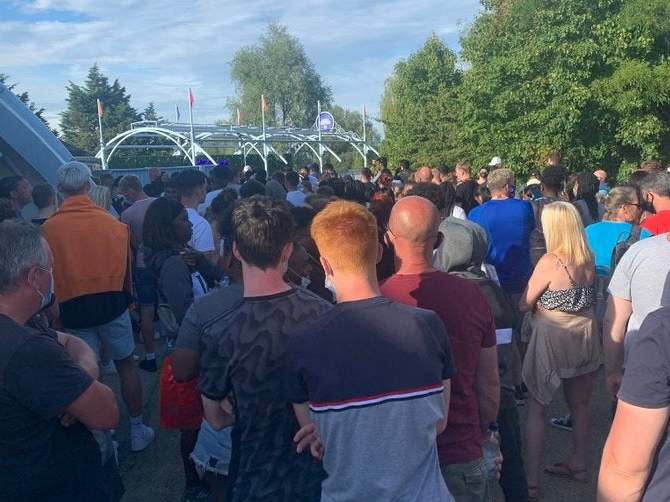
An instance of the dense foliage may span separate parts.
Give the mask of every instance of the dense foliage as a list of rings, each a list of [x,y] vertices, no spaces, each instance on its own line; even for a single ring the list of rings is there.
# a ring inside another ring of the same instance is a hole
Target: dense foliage
[[[462,79],[462,73],[457,67],[457,56],[433,34],[420,51],[396,65],[393,75],[387,80],[381,106],[381,120],[384,126],[385,138],[383,145],[383,154],[387,155],[394,165],[402,158],[410,159],[416,164],[429,164],[433,165],[453,159],[455,144],[453,143],[455,122],[453,114],[456,109],[457,90]]]
[[[278,25],[269,25],[267,31],[261,36],[257,45],[245,47],[237,51],[232,61],[231,75],[236,87],[237,97],[228,104],[232,114],[231,122],[235,123],[237,108],[241,111],[244,125],[261,125],[261,95],[268,97],[269,107],[266,117],[266,124],[271,125],[304,127],[312,125],[317,113],[317,101],[321,101],[323,106],[327,106],[331,100],[331,90],[322,80],[307,56],[300,41],[289,33],[285,27]]]
[[[561,148],[571,168],[588,168],[603,165],[611,172],[619,170],[626,172],[646,158],[670,159],[670,4],[665,0],[489,0],[483,2],[485,9],[462,39],[463,77],[459,83],[455,100],[451,92],[441,100],[437,121],[429,115],[410,115],[404,120],[434,124],[437,138],[445,138],[443,158],[470,158],[478,167],[497,155],[518,172],[527,173],[541,164],[549,151]],[[433,36],[421,51],[398,65],[387,83],[383,111],[391,100],[396,109],[407,112],[417,109],[417,92],[403,94],[395,89],[424,89],[423,96],[440,96],[445,86],[431,83],[440,71],[435,68],[436,58],[425,55],[440,52],[435,49],[437,42]],[[384,116],[387,134],[384,149],[394,160],[404,157],[423,163],[425,156],[417,147],[426,136],[421,130],[414,131],[404,124],[395,132],[388,110]],[[454,61],[444,57],[442,72],[446,75],[454,75]]]
[[[130,95],[126,93],[126,89],[116,80],[110,85],[108,78],[101,73],[96,64],[89,71],[85,84],[81,86],[70,82],[66,89],[68,93],[66,110],[62,112],[60,128],[64,142],[76,152],[85,152],[91,156],[99,150],[99,136],[96,99],[100,99],[105,109],[102,120],[104,139],[108,140],[129,128],[132,122],[140,120],[141,116],[130,104]]]

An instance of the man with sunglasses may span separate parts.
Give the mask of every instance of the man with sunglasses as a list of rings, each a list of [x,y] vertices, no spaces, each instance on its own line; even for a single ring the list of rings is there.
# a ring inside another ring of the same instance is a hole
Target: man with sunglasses
[[[655,213],[643,221],[641,226],[653,234],[658,235],[670,231],[670,173],[666,172],[657,172],[647,175],[641,183],[641,189],[643,200],[643,209]]]
[[[422,197],[408,196],[399,201],[392,210],[386,237],[395,251],[397,272],[381,285],[381,293],[397,302],[434,311],[444,323],[459,372],[453,377],[448,428],[437,438],[439,461],[447,486],[457,502],[481,502],[493,500],[483,460],[482,435],[497,418],[500,392],[496,341],[495,322],[487,299],[474,283],[435,269],[432,263],[432,254],[441,237],[437,230],[440,223],[439,212],[432,202]]]

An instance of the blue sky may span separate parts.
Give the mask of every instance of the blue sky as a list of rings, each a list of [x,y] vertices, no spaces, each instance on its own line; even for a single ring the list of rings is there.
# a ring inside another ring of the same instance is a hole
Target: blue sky
[[[192,87],[197,98],[194,113],[196,122],[209,122],[230,116],[225,107],[227,98],[235,94],[229,73],[230,62],[237,48],[254,43],[269,22],[284,24],[299,39],[324,80],[332,88],[335,103],[360,111],[365,104],[373,117],[377,115],[384,83],[396,62],[420,48],[433,31],[457,51],[459,38],[480,9],[479,0],[253,0],[241,1],[217,0],[0,0],[0,70],[30,93],[32,99],[47,110],[46,116],[55,127],[58,123],[58,113],[64,109],[67,81],[83,82],[89,67],[96,61],[108,77],[118,79],[132,95],[132,105],[141,110],[152,100],[160,113],[173,119],[175,103],[184,111],[187,88]]]

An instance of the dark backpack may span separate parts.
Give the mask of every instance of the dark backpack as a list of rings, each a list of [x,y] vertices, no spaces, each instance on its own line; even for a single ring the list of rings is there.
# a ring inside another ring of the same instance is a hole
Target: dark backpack
[[[611,273],[613,273],[616,267],[623,256],[628,250],[632,245],[639,241],[642,229],[640,225],[633,225],[629,238],[624,241],[617,243],[612,253],[611,262]]]

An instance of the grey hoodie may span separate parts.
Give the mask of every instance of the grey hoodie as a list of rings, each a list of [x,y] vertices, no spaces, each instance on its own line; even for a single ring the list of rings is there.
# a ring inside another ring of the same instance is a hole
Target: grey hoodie
[[[451,217],[444,219],[439,228],[439,232],[443,235],[443,240],[434,255],[434,266],[438,269],[475,282],[480,288],[488,300],[494,316],[497,329],[510,328],[519,328],[519,321],[509,299],[500,286],[490,279],[482,272],[481,268],[488,251],[488,240],[485,230],[480,226],[472,222]],[[516,406],[510,368],[513,361],[511,344],[498,345],[498,358],[501,387],[501,409],[511,409]]]

